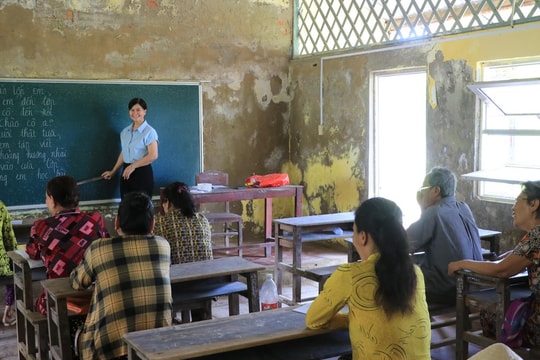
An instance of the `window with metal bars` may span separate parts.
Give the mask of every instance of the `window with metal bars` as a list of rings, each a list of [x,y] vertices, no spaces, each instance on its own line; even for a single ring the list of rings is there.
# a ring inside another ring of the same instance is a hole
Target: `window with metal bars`
[[[295,0],[295,32],[294,53],[296,57],[350,49],[369,47],[373,46],[474,31],[491,28],[509,26],[540,20],[540,0]]]

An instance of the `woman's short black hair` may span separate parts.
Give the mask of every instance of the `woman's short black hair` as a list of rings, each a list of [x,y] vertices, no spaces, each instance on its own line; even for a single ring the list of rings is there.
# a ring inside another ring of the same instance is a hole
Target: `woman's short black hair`
[[[144,99],[140,98],[134,98],[130,100],[128,104],[128,110],[132,110],[131,109],[134,105],[138,104],[145,110],[147,109],[147,105]]]
[[[530,204],[533,200],[540,200],[540,181],[527,181],[521,184],[522,192],[527,196],[527,200]],[[536,212],[536,218],[540,218],[540,207],[539,207]]]
[[[74,178],[70,176],[65,175],[56,177],[48,181],[46,188],[46,193],[53,198],[55,202],[59,204],[64,208],[77,208],[79,201],[79,194],[77,184]]]
[[[196,208],[188,187],[185,183],[181,182],[173,182],[166,187],[163,191],[163,195],[164,199],[173,204],[175,208],[180,210],[184,216],[189,217],[195,216],[196,212]]]
[[[118,224],[123,233],[130,235],[146,235],[151,232],[154,215],[154,209],[153,204],[150,198],[147,194],[140,192],[133,192],[125,194],[118,208]]]

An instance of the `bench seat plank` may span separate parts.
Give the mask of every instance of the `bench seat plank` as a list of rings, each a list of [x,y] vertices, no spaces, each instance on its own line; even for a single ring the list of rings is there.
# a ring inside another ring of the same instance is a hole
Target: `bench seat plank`
[[[247,285],[239,281],[232,282],[202,284],[201,284],[185,288],[181,288],[173,292],[173,304],[179,304],[183,302],[190,302],[196,300],[202,300],[224,295],[246,292],[247,290]]]

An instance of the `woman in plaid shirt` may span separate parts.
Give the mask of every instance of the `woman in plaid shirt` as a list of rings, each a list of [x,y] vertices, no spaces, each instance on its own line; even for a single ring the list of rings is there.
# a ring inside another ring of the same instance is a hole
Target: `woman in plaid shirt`
[[[85,252],[83,260],[70,276],[71,285],[75,289],[84,289],[94,285],[94,289],[87,317],[80,336],[80,356],[83,360],[96,359],[108,360],[125,358],[127,354],[127,347],[122,339],[124,333],[172,325],[172,298],[169,272],[171,255],[169,243],[164,238],[151,235],[154,224],[154,215],[152,202],[146,194],[136,192],[126,194],[120,203],[115,224],[119,237],[94,241]]]

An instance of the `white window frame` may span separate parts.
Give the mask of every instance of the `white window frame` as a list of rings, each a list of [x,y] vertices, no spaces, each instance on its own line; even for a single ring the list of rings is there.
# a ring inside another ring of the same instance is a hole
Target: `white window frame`
[[[530,136],[537,138],[540,144],[540,102],[531,103],[533,99],[530,92],[540,88],[539,73],[533,74],[531,78],[522,78],[529,75],[520,75],[518,70],[512,70],[531,65],[538,67],[540,63],[540,57],[535,58],[518,59],[484,62],[480,63],[478,78],[484,80],[485,69],[510,69],[511,76],[502,75],[503,78],[492,78],[488,81],[478,82],[468,86],[478,96],[480,109],[477,113],[479,117],[478,136],[477,141],[478,145],[477,164],[479,171],[463,175],[464,178],[478,181],[476,190],[481,200],[507,203],[511,203],[520,190],[519,183],[530,180],[540,180],[540,163],[533,164],[520,161],[521,157],[517,160],[510,160],[498,167],[490,168],[482,163],[482,152],[486,150],[482,140],[492,135],[497,136],[509,136],[508,154],[512,154],[514,139],[518,140],[522,136]],[[487,120],[490,113],[509,120],[507,126],[496,127]],[[531,126],[522,126],[531,120]],[[531,156],[534,156],[535,149],[531,149]],[[506,101],[510,95],[511,93],[512,101]],[[515,128],[511,128],[518,123],[522,123]]]

